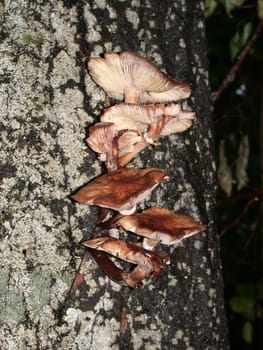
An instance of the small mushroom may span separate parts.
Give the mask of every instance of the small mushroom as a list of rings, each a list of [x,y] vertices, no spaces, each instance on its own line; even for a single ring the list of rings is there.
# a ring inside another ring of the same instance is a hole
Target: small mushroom
[[[136,209],[136,204],[145,199],[148,195],[163,179],[167,177],[166,173],[160,169],[156,168],[135,169],[127,168],[122,168],[115,171],[107,173],[97,178],[81,188],[78,192],[70,197],[80,203],[112,209],[118,211],[124,215],[133,213]]]
[[[99,154],[99,160],[105,162],[107,170],[110,171],[116,170],[118,167],[117,161],[118,157],[118,149],[117,144],[115,140],[116,135],[116,131],[113,123],[98,123],[89,128],[89,137],[85,140],[91,149]]]
[[[191,90],[189,85],[169,77],[160,70],[157,66],[138,54],[127,51],[120,54],[112,53],[105,53],[104,58],[96,57],[90,58],[88,65],[89,72],[96,83],[102,87],[109,96],[118,100],[124,100],[128,103],[151,103],[175,101],[189,97]]]
[[[106,110],[101,117],[101,122],[114,123],[116,130],[122,130],[126,129],[135,130],[145,134],[145,137],[148,143],[152,144],[156,144],[157,140],[160,135],[163,136],[173,133],[183,131],[192,125],[192,120],[194,119],[195,113],[191,111],[183,111],[179,104],[170,103],[167,105],[162,104],[147,105],[120,103],[106,109]]]
[[[136,130],[142,132],[146,132],[151,124],[158,122],[161,116],[166,114],[166,106],[163,104],[150,105],[132,104],[124,103],[120,103],[107,108],[106,110],[101,116],[101,121],[103,122],[114,123],[117,130],[125,130],[123,129]],[[180,105],[171,104],[175,107],[173,109],[169,107],[169,111],[173,112],[172,116],[177,115],[180,111]]]
[[[175,118],[170,118],[164,125],[160,133],[160,136],[165,136],[176,133],[182,132],[189,128],[192,124],[195,117],[195,113],[191,111],[187,110],[181,110]]]
[[[114,256],[120,259],[128,262],[132,264],[138,265],[139,269],[133,273],[135,276],[125,274],[124,276],[126,276],[125,280],[131,279],[132,280],[131,284],[134,284],[134,277],[136,280],[136,284],[138,284],[138,281],[146,277],[150,276],[151,278],[158,277],[162,269],[165,265],[170,264],[170,258],[166,254],[154,251],[150,251],[130,242],[126,242],[109,236],[106,236],[83,241],[82,244],[86,247],[94,249],[105,252]]]
[[[134,269],[130,271],[123,270],[118,267],[109,257],[104,251],[91,248],[88,247],[89,244],[87,240],[86,243],[82,243],[93,257],[94,259],[107,276],[114,281],[122,285],[126,285],[136,290],[140,289],[142,286],[142,280],[149,277],[149,273],[138,266]],[[75,291],[76,287],[74,290]]]
[[[128,163],[133,157],[148,146],[148,144],[142,133],[139,132],[135,130],[120,130],[116,139],[116,140],[118,147],[118,165],[122,167]]]
[[[114,221],[112,218],[111,222],[120,226],[125,230],[130,231],[154,241],[167,245],[171,245],[180,241],[183,239],[205,230],[207,227],[199,223],[189,216],[177,214],[173,211],[166,209],[157,207],[153,207],[143,211],[142,213],[135,213],[132,215],[117,217]]]

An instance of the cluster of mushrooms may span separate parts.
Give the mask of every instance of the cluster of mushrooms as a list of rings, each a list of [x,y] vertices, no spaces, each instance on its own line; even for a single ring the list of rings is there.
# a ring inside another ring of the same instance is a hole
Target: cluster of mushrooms
[[[166,75],[156,66],[143,57],[133,52],[122,52],[121,54],[113,53],[107,53],[103,57],[91,57],[88,63],[88,70],[93,79],[105,92],[111,98],[123,101],[107,108],[101,116],[99,122],[89,128],[89,135],[86,141],[89,147],[98,154],[98,160],[105,165],[105,173],[91,181],[71,196],[77,202],[90,205],[94,205],[100,208],[96,226],[108,231],[115,226],[143,237],[143,241],[129,242],[114,238],[109,235],[82,241],[82,244],[95,259],[103,270],[110,278],[119,283],[135,289],[141,288],[143,280],[158,277],[164,266],[170,263],[170,258],[165,254],[152,249],[158,244],[171,245],[183,239],[206,229],[206,227],[188,216],[178,214],[170,210],[157,207],[152,207],[136,213],[136,205],[148,197],[155,187],[168,176],[162,169],[152,167],[141,169],[125,168],[125,165],[141,151],[149,146],[158,146],[158,138],[171,134],[184,131],[191,126],[195,115],[192,111],[182,109],[180,105],[170,102],[180,100],[189,97],[191,90],[189,85],[171,78]],[[115,264],[110,255],[136,266],[131,269],[123,269]]]

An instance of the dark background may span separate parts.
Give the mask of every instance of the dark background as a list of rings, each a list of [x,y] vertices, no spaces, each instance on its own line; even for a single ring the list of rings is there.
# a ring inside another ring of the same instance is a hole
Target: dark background
[[[263,311],[262,239],[263,229],[262,211],[263,177],[262,171],[263,167],[263,98],[262,79],[263,73],[262,8],[259,1],[207,1],[207,32],[210,67],[210,79],[214,102],[214,117],[217,163],[218,186],[217,197],[217,210],[218,226],[221,239],[221,252],[223,263],[223,272],[225,287],[225,298],[231,349],[262,349]],[[234,72],[231,83],[222,86],[222,81],[229,76]]]

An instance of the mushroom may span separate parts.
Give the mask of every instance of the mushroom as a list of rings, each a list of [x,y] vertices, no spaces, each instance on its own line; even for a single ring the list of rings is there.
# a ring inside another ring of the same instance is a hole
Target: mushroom
[[[115,128],[113,123],[98,123],[89,128],[89,137],[85,140],[91,149],[100,154],[99,160],[105,162],[107,170],[110,171],[116,170],[118,167],[117,161],[118,157],[118,148],[115,140],[116,132]]]
[[[191,126],[195,117],[195,113],[189,110],[181,110],[175,118],[170,118],[164,125],[160,133],[160,136],[165,136],[176,133],[185,131],[187,129]]]
[[[118,165],[122,167],[128,163],[133,157],[145,148],[146,148],[148,144],[142,133],[139,132],[135,130],[120,130],[117,137],[118,153]]]
[[[153,207],[143,211],[142,213],[134,213],[133,215],[121,216],[122,217],[117,216],[116,219],[111,219],[111,223],[119,225],[125,230],[130,231],[154,241],[167,245],[171,245],[197,233],[205,230],[207,227],[199,223],[189,216],[177,214],[173,211],[166,209],[157,207]],[[151,249],[153,245],[149,241]]]
[[[70,197],[80,203],[98,206],[115,210],[124,215],[131,214],[136,210],[136,204],[146,198],[149,193],[165,178],[167,178],[167,174],[160,169],[156,168],[135,169],[127,168],[122,168],[115,171],[107,173],[99,177],[82,187],[78,192]]]
[[[156,144],[156,141],[159,135],[166,135],[177,132],[183,131],[191,126],[195,113],[190,111],[183,111],[179,104],[170,103],[167,105],[162,104],[148,105],[120,103],[110,107],[102,114],[101,119],[102,122],[114,123],[116,130],[122,130],[127,129],[132,130],[136,130],[142,133],[145,133],[145,137],[148,143],[152,144]]]
[[[102,122],[114,123],[117,130],[125,130],[123,129],[136,130],[142,132],[146,132],[151,124],[155,123],[159,120],[161,116],[166,114],[166,110],[168,110],[164,104],[146,105],[136,104],[120,103],[107,108],[100,118]],[[179,104],[169,104],[173,105],[173,109],[169,108],[170,115],[177,115],[181,109]]]
[[[119,100],[124,100],[128,103],[151,103],[175,101],[189,97],[191,90],[189,85],[169,77],[160,70],[157,66],[138,54],[127,51],[120,54],[112,53],[105,53],[104,58],[98,57],[89,58],[88,66],[89,72],[96,83],[101,86],[110,97]]]
[[[82,241],[82,245],[86,247],[105,252],[114,256],[120,259],[136,265],[138,265],[138,269],[133,270],[132,275],[128,272],[124,272],[122,275],[123,279],[126,283],[134,288],[134,285],[138,285],[139,281],[146,277],[152,277],[150,278],[158,277],[162,269],[166,264],[170,264],[170,258],[166,254],[147,250],[137,245],[130,242],[126,242],[118,239],[107,236]]]

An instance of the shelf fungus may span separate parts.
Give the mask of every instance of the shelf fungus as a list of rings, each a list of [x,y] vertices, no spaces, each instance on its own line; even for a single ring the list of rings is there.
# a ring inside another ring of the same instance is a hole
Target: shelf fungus
[[[113,98],[119,100],[123,100],[127,103],[157,103],[181,100],[189,97],[191,90],[189,85],[185,83],[169,77],[165,74],[154,64],[138,54],[127,51],[119,54],[113,52],[104,54],[104,58],[98,57],[91,57],[88,63],[88,69],[90,74],[96,83],[101,86],[108,95]]]
[[[82,246],[87,247],[82,260],[82,264],[87,257],[88,252],[92,255],[103,271],[115,282],[137,289],[141,287],[143,280],[158,277],[164,267],[170,263],[170,258],[162,252],[152,251],[158,243],[171,245],[206,229],[206,227],[189,216],[178,214],[171,210],[155,207],[150,208],[135,214],[137,204],[146,199],[156,186],[163,180],[168,177],[167,173],[160,169],[151,167],[143,169],[123,168],[135,155],[149,145],[158,145],[158,139],[174,133],[185,131],[191,126],[195,117],[195,112],[188,110],[183,110],[179,104],[173,102],[190,97],[191,89],[188,84],[172,78],[163,73],[157,66],[138,54],[127,51],[119,54],[113,52],[104,54],[104,58],[98,57],[91,57],[88,62],[88,70],[93,79],[105,92],[110,97],[120,101],[125,101],[107,108],[101,116],[100,122],[90,127],[86,142],[90,148],[98,154],[98,160],[104,163],[108,172],[96,178],[78,190],[70,197],[79,203],[98,206],[100,209],[96,224],[96,236],[100,229],[109,229],[116,226],[144,237],[143,242],[133,243],[107,236],[94,238],[82,241]],[[114,263],[112,256],[136,266],[130,270],[124,270]],[[78,286],[83,280],[82,268],[80,268],[70,291],[75,292]],[[118,211],[106,222],[105,217],[109,214],[110,210]]]
[[[143,211],[143,212],[125,216],[120,216],[113,220],[113,223],[118,225],[127,231],[130,231],[156,242],[146,242],[148,249],[150,249],[159,242],[166,245],[171,245],[180,241],[197,233],[204,231],[206,227],[198,222],[190,216],[178,214],[176,212],[163,208],[153,207]]]
[[[101,237],[82,241],[82,245],[89,248],[105,252],[129,263],[137,265],[135,269],[131,271],[122,271],[121,276],[122,282],[135,289],[138,289],[141,285],[142,278],[155,278],[159,276],[165,265],[170,264],[170,258],[166,254],[159,252],[147,250],[133,243],[124,241],[107,236]],[[114,279],[116,279],[116,271],[110,264],[108,272],[104,267],[104,270],[108,275]],[[112,275],[112,270],[115,273]],[[119,277],[118,275],[119,283],[120,281]]]
[[[100,162],[104,162],[106,167],[107,171],[113,171],[125,165],[141,151],[146,148],[148,144],[143,134],[135,130],[131,130],[127,129],[118,131],[118,130],[115,126],[116,124],[108,122],[101,122],[90,127],[89,134],[90,135],[86,138],[86,142],[90,148],[94,151],[99,154],[98,159]]]
[[[118,131],[126,129],[139,131],[144,134],[146,141],[151,144],[156,144],[159,136],[165,136],[174,133],[183,131],[190,127],[195,116],[195,113],[191,111],[184,111],[179,104],[170,103],[166,105],[164,104],[152,104],[148,105],[136,104],[120,103],[106,109],[100,118],[102,122],[113,123]]]
[[[107,173],[97,178],[81,188],[78,192],[70,197],[80,203],[98,206],[115,210],[124,215],[133,213],[136,209],[136,204],[144,200],[163,179],[167,178],[167,174],[160,169],[156,168],[135,169],[127,168],[122,168],[115,171]]]

